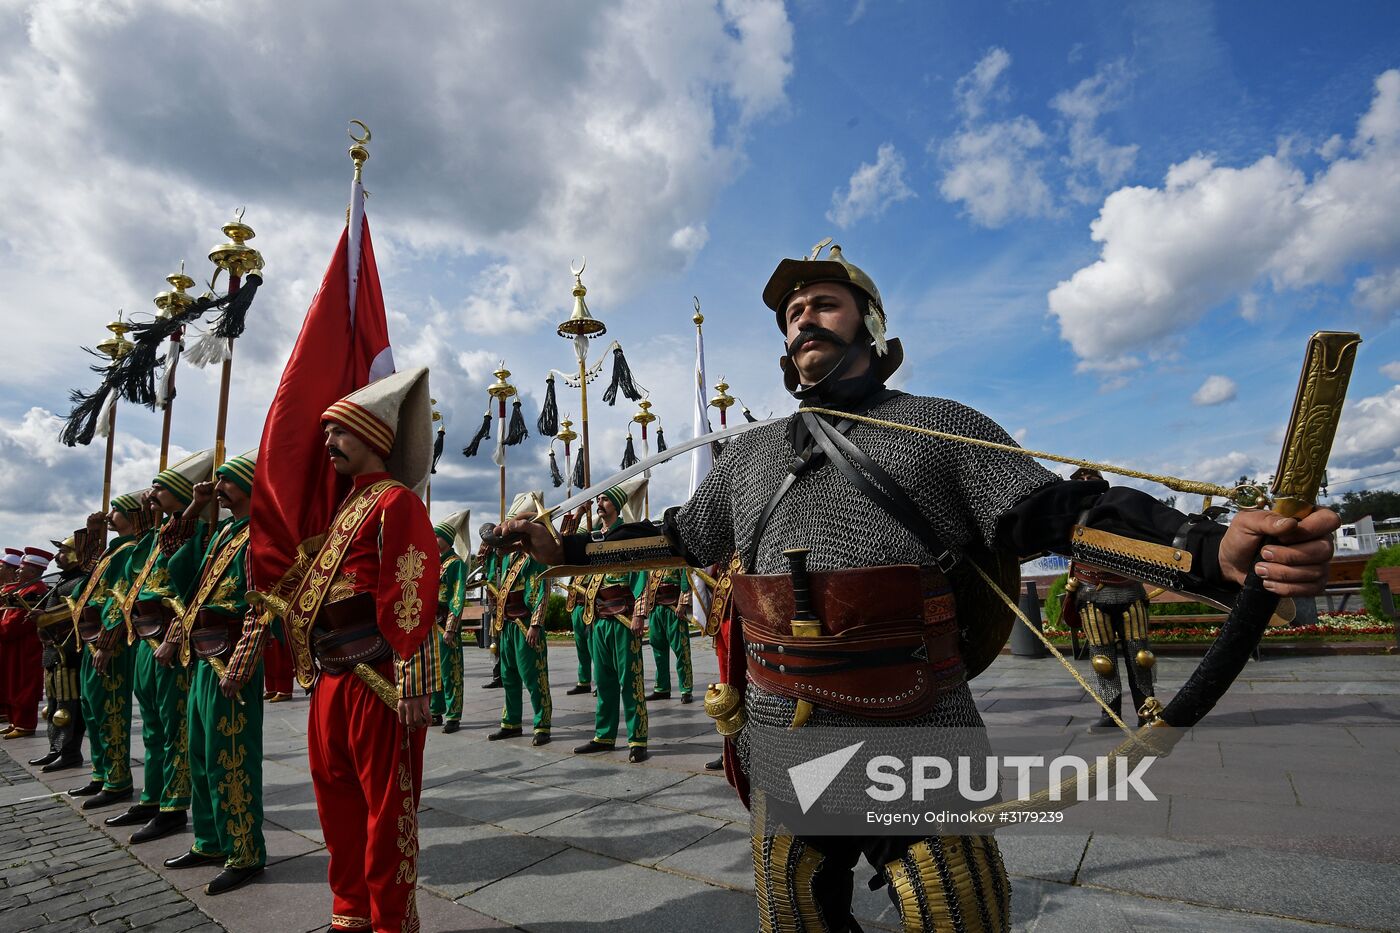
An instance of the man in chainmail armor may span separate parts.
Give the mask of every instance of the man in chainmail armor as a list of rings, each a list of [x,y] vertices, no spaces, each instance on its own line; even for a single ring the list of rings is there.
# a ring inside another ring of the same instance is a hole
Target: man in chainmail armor
[[[734,437],[689,502],[667,512],[661,523],[637,522],[610,531],[602,543],[577,534],[556,541],[539,523],[511,522],[499,530],[507,546],[522,547],[544,563],[591,571],[661,564],[669,557],[702,568],[738,551],[743,570],[732,577],[735,623],[727,670],[736,703],[718,725],[736,728],[738,760],[750,771],[771,746],[746,741],[756,725],[765,727],[764,738],[793,727],[981,726],[967,680],[984,669],[1005,642],[1012,619],[975,567],[1015,592],[1019,559],[1054,550],[1084,559],[1076,524],[1102,535],[1177,544],[1195,569],[1180,578],[1199,591],[1229,592],[1241,582],[1267,532],[1304,545],[1273,548],[1279,556],[1263,564],[1270,588],[1287,596],[1324,579],[1329,545],[1312,526],[1275,525],[1275,515],[1241,516],[1230,529],[1190,518],[1135,490],[1093,481],[1063,481],[1024,455],[899,430],[900,424],[1013,445],[1007,433],[984,415],[953,400],[911,396],[884,386],[904,358],[900,341],[885,336],[885,310],[873,280],[832,246],[829,258],[819,259],[822,243],[807,259],[781,261],[762,294],[787,342],[780,363],[786,386],[801,405],[790,417]],[[905,930],[1002,931],[1010,929],[1010,884],[992,836],[862,836],[806,838],[772,831],[756,818],[753,851],[760,930],[846,932],[860,929],[850,912],[854,869],[863,856],[888,888]],[[800,633],[793,611],[798,568],[784,551],[804,550],[818,624]],[[821,408],[899,423],[881,427],[806,409]],[[794,645],[811,661],[816,673],[796,674]],[[892,645],[908,650],[901,663],[890,663]],[[862,643],[856,627],[879,636]]]

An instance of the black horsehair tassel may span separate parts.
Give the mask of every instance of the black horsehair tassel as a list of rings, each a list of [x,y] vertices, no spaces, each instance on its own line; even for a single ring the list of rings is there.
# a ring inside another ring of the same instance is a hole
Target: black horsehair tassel
[[[549,462],[550,474],[553,487],[557,488],[563,486],[564,480],[556,459],[555,452],[551,447],[548,458]]]
[[[473,457],[477,455],[482,441],[489,436],[491,429],[491,415],[488,407],[488,411],[483,415],[482,423],[478,431],[467,446],[463,448],[462,452],[465,457]]]
[[[643,397],[636,384],[621,347],[617,346],[613,351],[614,357],[611,383],[602,396],[603,400],[611,406],[615,404],[617,393],[620,386],[624,395],[632,401],[638,401]]]
[[[637,463],[639,458],[636,455],[632,435],[629,433],[627,437],[624,453],[620,468],[624,470]]]
[[[166,357],[159,353],[168,340],[183,327],[212,309],[221,308],[222,312],[212,328],[215,335],[222,339],[237,339],[245,329],[247,313],[262,281],[260,274],[252,273],[238,293],[220,298],[202,297],[180,313],[131,326],[132,349],[121,359],[91,369],[103,377],[100,386],[91,393],[75,390],[69,394],[73,407],[59,436],[66,446],[88,445],[95,434],[97,417],[109,391],[116,391],[119,398],[155,410],[158,404],[156,388],[156,370]]]
[[[503,443],[507,446],[519,445],[528,435],[528,431],[523,414],[521,401],[517,398],[513,403],[511,416],[506,437]]]
[[[656,448],[658,453],[666,451],[667,447],[664,436],[664,432],[662,428],[658,426],[656,434]]]
[[[572,480],[572,485],[576,488],[581,490],[585,487],[584,476],[584,451],[581,446],[576,454],[573,471]]]
[[[747,422],[755,422],[758,420],[752,413],[748,407],[741,404],[741,410],[743,415]]]
[[[438,464],[444,452],[444,446],[446,430],[439,426],[436,436],[434,447],[431,471],[432,474],[436,474]]]
[[[559,429],[558,420],[558,413],[555,390],[555,376],[551,373],[547,378],[547,386],[545,398],[537,424],[538,431],[541,437],[553,437],[558,434]]]

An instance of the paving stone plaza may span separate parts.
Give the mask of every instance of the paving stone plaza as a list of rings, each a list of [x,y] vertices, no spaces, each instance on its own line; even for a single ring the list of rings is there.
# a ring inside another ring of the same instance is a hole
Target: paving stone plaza
[[[1169,818],[1158,836],[1100,830],[1033,837],[998,835],[1012,880],[1014,927],[1030,932],[1400,930],[1400,837],[1383,829],[1400,825],[1400,656],[1269,659],[1251,664],[1210,719],[1236,728],[1229,748],[1200,741],[1173,754],[1192,764],[1189,780],[1172,782]],[[467,701],[460,733],[428,735],[422,798],[419,910],[426,930],[625,931],[745,931],[755,929],[747,814],[722,777],[702,770],[719,745],[701,704],[650,703],[652,759],[629,766],[623,752],[575,758],[569,750],[590,733],[592,697],[567,695],[555,684],[554,743],[537,749],[524,740],[488,743],[484,736],[499,723],[500,692],[480,688],[490,669],[486,651],[466,651]],[[163,870],[160,861],[188,849],[189,833],[127,848],[130,829],[105,830],[100,820],[116,810],[80,813],[69,798],[53,794],[84,782],[85,770],[39,776],[21,762],[41,753],[39,737],[0,744],[0,930],[249,931],[323,931],[331,909],[326,864],[306,759],[307,698],[266,707],[264,775],[269,866],[263,878],[233,893],[210,899],[201,890],[217,869]],[[1083,735],[1096,710],[1055,661],[1001,657],[972,686],[988,723],[1028,724],[1063,736],[1066,749],[1113,742]],[[1210,831],[1217,814],[1248,817],[1253,807],[1263,823],[1301,826],[1295,837],[1224,841]],[[867,891],[857,870],[858,917],[867,930],[897,929],[886,894]],[[1164,657],[1159,661],[1161,693],[1170,695],[1196,659]],[[697,686],[715,678],[715,662],[705,639],[694,641]],[[1289,731],[1300,724],[1325,729],[1326,746],[1297,747]],[[572,672],[572,646],[551,646],[551,671]],[[141,786],[139,727],[133,729],[135,781]]]

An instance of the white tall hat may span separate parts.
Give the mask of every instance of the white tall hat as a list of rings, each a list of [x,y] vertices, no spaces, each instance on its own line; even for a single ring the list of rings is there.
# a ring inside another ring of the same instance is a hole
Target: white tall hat
[[[465,509],[453,513],[434,525],[434,530],[438,537],[448,540],[457,556],[463,560],[468,560],[471,554],[470,537],[470,530],[469,526],[471,513],[469,509]]]
[[[344,427],[367,444],[385,460],[387,469],[391,476],[420,495],[425,492],[431,467],[434,441],[427,367],[420,367],[409,371],[393,373],[356,391],[331,405],[322,415],[322,422],[331,421]]]
[[[211,448],[188,456],[157,474],[152,481],[152,485],[158,485],[166,489],[186,506],[193,500],[193,488],[195,484],[212,480],[212,474],[214,463],[214,450]]]

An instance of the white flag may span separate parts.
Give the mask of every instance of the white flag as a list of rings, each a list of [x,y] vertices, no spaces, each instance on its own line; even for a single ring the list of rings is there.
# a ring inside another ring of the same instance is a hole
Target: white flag
[[[694,409],[693,424],[694,436],[699,437],[710,432],[707,397],[703,336],[702,328],[696,327],[696,357],[694,377]],[[691,452],[691,470],[688,496],[693,496],[714,463],[711,445],[705,444],[697,447]],[[707,585],[692,575],[691,579],[695,597],[692,602],[693,614],[702,631],[706,628],[710,597]]]

